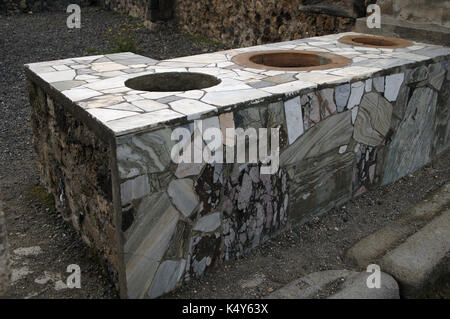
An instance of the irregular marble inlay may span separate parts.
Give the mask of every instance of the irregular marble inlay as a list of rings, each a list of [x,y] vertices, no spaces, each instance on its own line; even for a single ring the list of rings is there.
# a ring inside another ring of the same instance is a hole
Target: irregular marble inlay
[[[302,110],[301,106],[300,97],[296,97],[285,102],[285,109],[287,129],[289,144],[291,144],[296,141],[298,137],[302,135],[304,130],[303,125]]]
[[[164,193],[157,193],[149,197],[147,201],[140,205],[133,227],[128,230],[129,234],[124,246],[124,257],[125,261],[128,291],[129,298],[142,298],[151,285],[154,276],[169,244],[169,241],[176,227],[179,217],[179,213],[172,205],[168,196]]]
[[[349,84],[342,84],[344,85],[337,86],[335,90],[335,97],[337,108],[338,108],[338,112],[342,112],[345,108],[349,99],[351,90],[351,85]]]
[[[175,142],[171,140],[172,129],[163,129],[161,130],[135,135],[129,138],[124,138],[122,142],[117,147],[117,158],[120,176],[123,178],[129,178],[140,174],[161,172],[165,170],[171,162],[171,150]]]
[[[354,196],[358,196],[362,194],[368,190],[372,185],[376,183],[375,177],[376,169],[377,153],[376,148],[369,146],[361,144],[357,144],[355,148],[356,158],[356,165],[353,180],[353,190]]]
[[[347,106],[348,109],[352,109],[355,106],[359,105],[359,104],[364,93],[365,86],[364,82],[359,81],[359,82],[352,83],[351,88],[351,92]]]
[[[290,219],[297,222],[303,222],[315,215],[328,210],[348,200],[352,195],[352,183],[355,157],[352,152],[348,152],[341,154],[335,149],[325,153],[318,154],[318,156],[309,158],[286,167],[289,177],[289,194],[290,198],[289,211]]]
[[[391,119],[393,108],[391,104],[383,97],[376,93],[368,93],[363,98],[359,107],[358,116],[355,123],[354,136],[355,140],[361,143],[372,146],[377,146],[381,144],[386,136],[390,128]]]
[[[415,170],[429,162],[433,138],[437,97],[437,93],[433,90],[427,87],[420,87],[415,89],[409,101],[404,118],[393,137],[389,149],[384,170],[383,185],[396,180]]]
[[[400,73],[398,74],[394,74],[386,76],[385,83],[385,90],[384,94],[386,99],[391,102],[395,101],[397,98],[399,91],[404,79],[404,73]]]
[[[189,217],[193,213],[197,206],[199,202],[198,196],[196,194],[194,188],[194,182],[190,179],[187,178],[183,179],[179,179],[171,181],[168,187],[167,191],[174,205],[185,217]]]
[[[329,117],[308,130],[308,131],[280,155],[280,164],[282,167],[288,165],[296,163],[310,157],[315,157],[332,149],[348,143],[353,133],[353,129],[351,121],[351,111],[347,111]]]
[[[235,177],[232,177],[226,181],[224,193],[222,230],[224,238],[224,256],[226,260],[238,257],[250,249],[255,247],[271,237],[269,235],[274,233],[285,225],[287,218],[288,195],[287,192],[287,176],[283,170],[279,170],[277,174],[269,175],[259,174],[259,166],[248,166],[240,171],[234,173]]]

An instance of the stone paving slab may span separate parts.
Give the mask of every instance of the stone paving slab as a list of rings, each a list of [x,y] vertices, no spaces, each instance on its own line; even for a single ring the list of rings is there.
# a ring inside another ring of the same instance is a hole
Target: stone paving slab
[[[394,276],[402,287],[402,294],[407,296],[419,291],[424,288],[427,284],[433,283],[441,274],[448,273],[450,269],[450,208],[441,213],[441,215],[435,218],[418,232],[410,237],[402,244],[382,258],[380,265],[383,270]]]
[[[395,280],[388,274],[381,273],[381,288],[368,288],[367,283],[367,279],[372,274],[365,272],[358,272],[347,270],[329,270],[320,272],[313,273],[295,280],[287,285],[269,295],[267,299],[399,299],[399,287]]]
[[[8,257],[7,252],[6,231],[4,214],[2,208],[2,204],[0,201],[0,297],[4,294],[7,288],[9,281]]]
[[[345,260],[351,264],[361,267],[365,267],[384,255],[390,248],[394,247],[405,238],[413,234],[419,229],[436,216],[444,207],[450,203],[450,184],[446,184],[435,192],[426,197],[426,199],[409,209],[404,215],[358,242],[345,252]]]

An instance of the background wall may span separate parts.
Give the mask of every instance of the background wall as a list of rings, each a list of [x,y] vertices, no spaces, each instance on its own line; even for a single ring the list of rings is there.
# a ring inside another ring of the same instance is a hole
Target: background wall
[[[397,19],[415,23],[433,24],[446,27],[450,27],[450,1],[446,0],[404,0],[400,1],[390,0],[378,0],[377,3],[381,8],[382,13],[389,15]]]
[[[52,11],[66,11],[67,6],[70,4],[78,4],[82,6],[93,5],[97,0],[0,0],[0,14],[11,14],[35,12]]]
[[[175,18],[178,25],[184,30],[191,33],[201,34],[234,46],[244,46],[295,39],[341,32],[350,30],[354,24],[355,18],[365,15],[365,1],[338,0],[332,1],[271,0],[250,0],[244,1],[234,0],[230,1],[212,0],[178,0],[175,9]]]
[[[314,36],[347,31],[353,27],[356,18],[365,16],[365,7],[376,0],[230,0],[226,1],[220,0],[99,0],[102,6],[122,13],[146,20],[150,26],[160,21],[171,20],[183,30],[189,33],[198,34],[234,46],[245,46]]]

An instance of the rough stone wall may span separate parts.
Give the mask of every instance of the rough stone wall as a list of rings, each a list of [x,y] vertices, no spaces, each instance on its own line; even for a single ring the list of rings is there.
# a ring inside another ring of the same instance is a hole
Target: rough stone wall
[[[146,20],[149,7],[149,0],[103,0],[99,1],[104,8],[110,9],[121,13],[130,15],[130,16]]]
[[[172,19],[183,30],[189,33],[202,35],[235,47],[282,41],[349,31],[353,26],[357,17],[365,16],[366,5],[376,0],[248,0],[244,1],[236,0],[224,1],[218,0],[100,0],[101,6],[151,22]]]
[[[12,14],[33,12],[54,11],[65,11],[68,5],[73,3],[85,6],[93,4],[96,0],[75,0],[77,1],[69,0],[0,0],[0,14]]]
[[[388,0],[378,0],[376,4],[380,5],[382,14],[389,15],[397,19],[407,21],[414,23],[419,23],[434,24],[447,27],[450,27],[450,2],[446,0],[404,0],[400,1]]]
[[[116,283],[118,279],[118,245],[114,220],[113,207],[111,172],[111,146],[93,133],[85,124],[75,118],[33,82],[28,80],[28,88],[31,106],[31,123],[33,131],[35,150],[39,157],[38,166],[41,178],[41,182],[46,188],[47,192],[54,196],[56,209],[62,213],[64,219],[71,222],[86,243],[97,250],[104,260]]]
[[[313,1],[291,0],[255,0],[243,1],[235,0],[231,1],[211,0],[206,1],[190,0],[177,1],[175,8],[175,15],[176,23],[184,30],[190,33],[201,34],[233,46],[247,46],[272,42],[277,42],[341,32],[349,31],[354,24],[355,18],[362,14],[354,9],[354,1],[322,1],[324,8],[318,7],[316,11],[310,4]],[[329,7],[328,14],[319,12],[324,12]],[[299,9],[299,5],[304,5],[303,9]],[[335,10],[339,7],[343,10]]]

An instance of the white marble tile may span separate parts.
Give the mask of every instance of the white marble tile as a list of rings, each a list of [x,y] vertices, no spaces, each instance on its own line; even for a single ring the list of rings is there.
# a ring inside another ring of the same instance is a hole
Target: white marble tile
[[[225,106],[239,103],[243,102],[247,102],[260,99],[265,97],[270,96],[270,94],[256,89],[249,89],[245,90],[234,91],[216,92],[212,92],[206,93],[204,97],[200,100],[206,103],[219,106]]]
[[[205,93],[206,92],[227,91],[236,90],[250,89],[253,88],[240,81],[234,79],[226,78],[225,78],[221,80],[221,83],[215,86],[204,89]]]
[[[404,79],[404,73],[401,73],[397,74],[387,75],[385,81],[385,90],[384,94],[386,99],[391,102],[395,101],[397,98],[399,91]]]
[[[84,64],[93,62],[93,61],[104,57],[104,55],[97,55],[93,56],[89,56],[74,58],[72,60],[78,63]]]
[[[32,71],[38,74],[43,73],[56,72],[56,71],[53,67],[49,66],[38,66],[34,64],[30,64],[32,65],[27,65],[31,71]]]
[[[67,70],[63,71],[59,71],[44,73],[40,73],[39,76],[45,81],[49,83],[65,81],[72,80],[75,78],[76,74],[77,73],[73,70]]]
[[[292,144],[299,137],[303,134],[304,130],[303,123],[302,110],[301,106],[300,97],[297,97],[287,101],[284,103],[287,127],[289,144]]]
[[[349,66],[351,67],[342,68],[342,69],[331,72],[331,74],[342,76],[367,76],[381,70],[380,68],[363,67],[357,66]]]
[[[89,88],[95,90],[103,90],[117,88],[121,87],[125,87],[125,84],[124,84],[127,79],[126,77],[113,77],[115,78],[104,79],[106,80],[101,80],[85,85],[86,88]]]
[[[230,62],[226,61],[228,62],[221,62],[217,63],[217,67],[223,68],[228,67],[236,64],[232,63],[234,62]]]
[[[132,65],[128,65],[130,68],[137,69],[149,67],[148,66],[147,64],[134,64]]]
[[[58,60],[48,61],[35,63],[25,64],[26,66],[30,67],[30,69],[38,67],[51,67],[57,65],[65,64],[66,65],[71,65],[75,63],[72,59],[62,59]]]
[[[127,69],[128,67],[124,65],[113,62],[104,62],[102,63],[93,63],[92,65],[92,69],[98,72],[116,71],[119,70]]]
[[[129,103],[125,102],[123,103],[122,103],[106,107],[108,109],[124,111],[136,112],[141,113],[143,112],[143,110]]]
[[[156,64],[158,65],[156,66],[175,68],[189,68],[193,67],[194,68],[196,67],[201,68],[206,66],[206,64],[204,63],[193,62],[173,61],[164,61]]]
[[[200,90],[192,90],[182,93],[176,94],[176,96],[184,98],[195,99],[197,100],[201,98],[205,93],[204,91]]]
[[[166,97],[182,93],[183,92],[148,92],[139,95],[146,99],[151,99],[155,100]]]
[[[139,100],[143,100],[144,98],[142,96],[138,95],[125,95],[124,98],[127,102],[137,101]]]
[[[170,103],[169,104],[174,111],[184,114],[188,116],[188,120],[193,120],[199,118],[202,114],[207,113],[213,111],[217,111],[217,108],[211,105],[201,102],[197,100],[189,99],[178,100]]]
[[[367,93],[372,91],[372,87],[373,79],[371,78],[369,79],[367,79],[365,83],[365,92],[367,92]]]
[[[312,71],[308,73],[303,73],[295,76],[298,79],[307,82],[312,82],[317,84],[330,83],[339,83],[348,81],[351,77],[346,77],[333,75],[322,72],[316,72]]]
[[[262,73],[265,75],[270,76],[274,76],[284,74],[284,71],[270,70],[271,71],[266,71]]]
[[[395,52],[388,54],[392,57],[394,57],[407,60],[416,61],[422,61],[430,59],[429,57],[416,54],[412,53],[404,52]]]
[[[119,87],[121,88],[116,88],[103,90],[100,92],[108,94],[121,93],[125,93],[131,90],[130,88],[126,87]],[[124,94],[124,98],[126,95],[127,94]]]
[[[185,115],[178,113],[168,109],[163,109],[157,111],[128,117],[121,119],[109,121],[104,124],[115,132],[117,136],[132,132],[138,130],[142,130],[147,128],[156,126],[157,124],[162,123],[175,119],[185,117]]]
[[[411,46],[410,46],[405,49],[407,49],[411,51],[418,50],[425,48],[425,45],[420,45],[416,44]]]
[[[107,71],[109,72],[104,72],[98,73],[99,76],[106,77],[112,77],[123,76],[127,74],[128,73],[125,73],[121,71]]]
[[[62,95],[63,94],[71,100],[75,102],[101,95],[103,95],[99,92],[86,88],[74,88],[76,89],[71,89],[64,91],[62,91]]]
[[[65,65],[56,65],[52,67],[57,71],[60,71],[71,70],[71,68]]]
[[[224,62],[228,61],[225,55],[226,54],[218,53],[208,53],[206,54],[198,55],[194,56],[190,56],[177,58],[166,60],[167,61],[175,61],[188,62],[207,63],[205,64],[214,63]]]
[[[141,100],[139,100],[131,101],[132,104],[147,112],[151,112],[159,110],[168,108],[168,105],[151,100],[145,99]]]
[[[102,122],[104,122],[118,119],[139,114],[139,113],[134,112],[117,110],[113,109],[96,108],[92,108],[87,110],[90,114]]]
[[[349,109],[351,109],[355,106],[359,105],[361,101],[361,99],[364,93],[365,87],[365,82],[360,81],[351,84],[351,92],[347,107]]]
[[[154,73],[160,73],[177,72],[187,72],[187,68],[180,67],[176,68],[169,67],[151,66],[146,69],[154,71]]]
[[[280,94],[293,93],[306,88],[312,88],[317,87],[317,84],[316,84],[312,82],[307,82],[298,80],[277,85],[274,86],[261,88],[261,90],[274,94]]]
[[[87,74],[83,74],[85,75],[79,75],[75,77],[75,80],[85,80],[96,79],[100,79],[98,78],[100,77]]]
[[[94,97],[85,102],[81,102],[78,104],[84,108],[92,108],[105,107],[117,104],[124,102],[124,98],[120,95],[116,95],[108,94],[109,95],[104,95],[96,97]]]
[[[73,64],[75,65],[71,65],[70,67],[75,70],[81,69],[85,69],[90,68],[90,65],[86,64]]]

